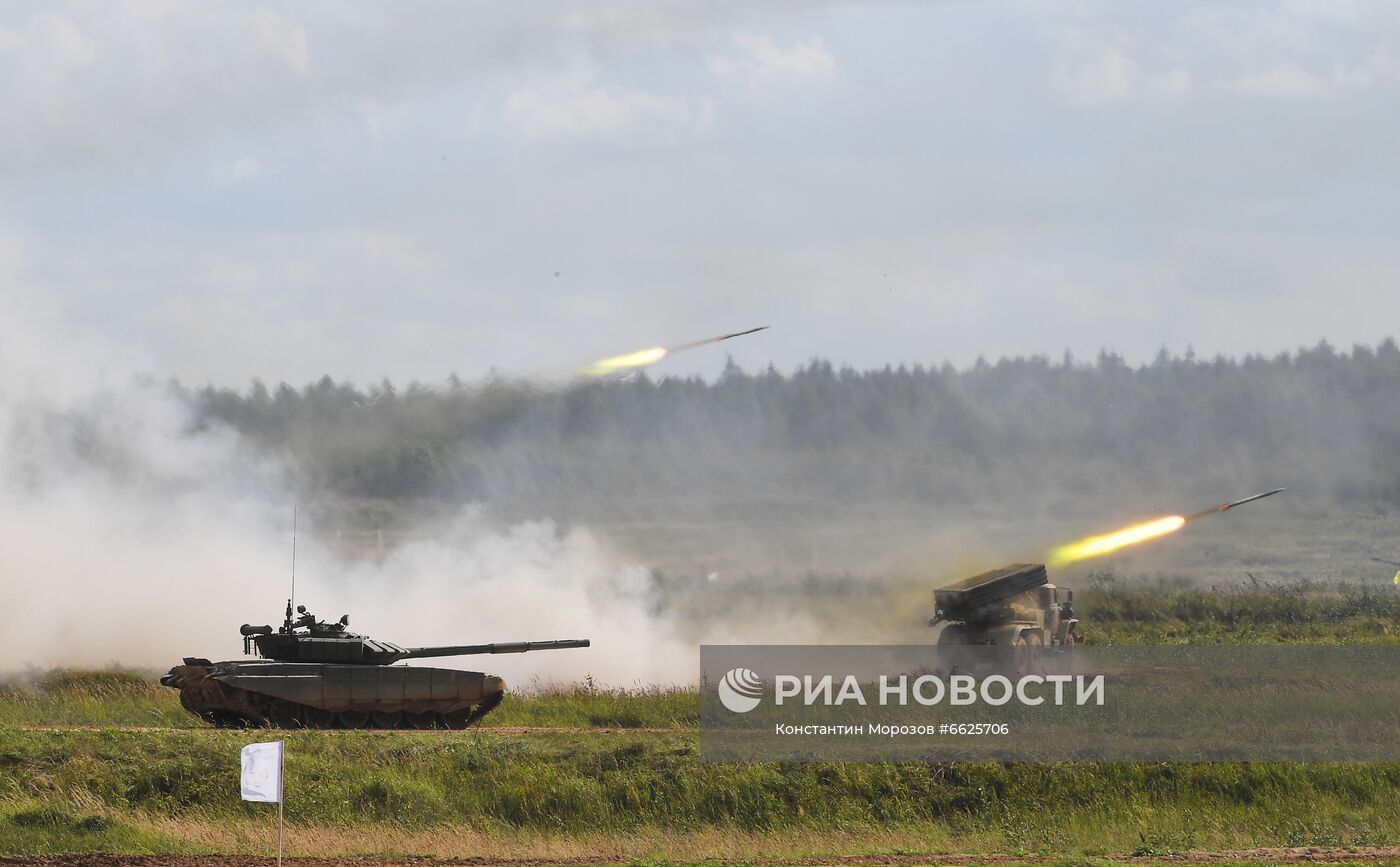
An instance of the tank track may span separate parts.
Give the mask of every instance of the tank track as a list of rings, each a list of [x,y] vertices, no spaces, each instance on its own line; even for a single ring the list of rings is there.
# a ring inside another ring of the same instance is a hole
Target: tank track
[[[448,712],[425,711],[417,712],[364,711],[357,710],[333,712],[231,689],[235,700],[225,707],[195,710],[182,700],[182,704],[215,726],[236,728],[265,727],[289,729],[364,729],[399,730],[464,729],[473,725],[498,705],[504,697],[503,692],[487,696],[480,704]]]
[[[470,706],[447,711],[374,711],[354,710],[335,712],[291,702],[229,686],[211,678],[183,676],[177,679],[168,674],[161,683],[177,688],[182,707],[217,727],[228,728],[269,727],[291,729],[372,729],[406,730],[464,729],[474,724],[500,704],[504,697],[504,691],[484,695],[481,701]]]

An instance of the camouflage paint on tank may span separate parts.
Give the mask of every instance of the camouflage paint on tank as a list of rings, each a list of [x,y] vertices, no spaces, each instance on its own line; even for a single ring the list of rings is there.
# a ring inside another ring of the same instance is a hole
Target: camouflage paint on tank
[[[461,728],[476,721],[502,701],[507,686],[501,677],[480,672],[392,664],[404,659],[589,647],[588,639],[408,648],[347,632],[348,616],[335,623],[320,622],[301,605],[294,621],[289,600],[283,626],[277,631],[268,626],[242,626],[245,652],[263,657],[261,661],[214,662],[188,657],[160,680],[162,684],[179,690],[183,707],[217,725],[304,727]]]

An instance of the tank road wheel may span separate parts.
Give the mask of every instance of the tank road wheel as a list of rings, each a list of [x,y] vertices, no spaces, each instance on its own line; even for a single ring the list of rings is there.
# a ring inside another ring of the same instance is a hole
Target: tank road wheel
[[[301,707],[293,703],[281,701],[274,701],[268,709],[265,715],[276,728],[292,729],[304,727],[300,716]]]
[[[1015,673],[1018,677],[1028,675],[1043,675],[1044,671],[1043,641],[1041,635],[1037,632],[1027,630],[1022,632],[1012,641],[1011,645],[1013,652]]]
[[[316,729],[329,729],[335,727],[335,714],[327,710],[309,707],[304,707],[302,711],[302,720],[305,727]]]
[[[445,727],[440,714],[432,711],[424,712],[406,712],[403,716],[403,722],[406,727],[423,730]]]
[[[1067,643],[1046,648],[1044,653],[1046,673],[1055,674],[1070,674],[1073,670],[1073,663],[1074,637],[1072,633],[1067,639]]]
[[[946,624],[939,632],[937,638],[937,646],[964,646],[969,643],[965,628],[958,624]]]
[[[240,716],[230,711],[219,709],[207,711],[207,717],[214,726],[220,728],[244,728],[248,727],[248,722]]]
[[[976,660],[976,652],[968,650],[970,636],[961,624],[944,624],[937,634],[936,641],[936,667],[948,675],[965,674]]]
[[[1038,631],[1027,636],[1027,645],[1029,668],[1026,673],[1043,676],[1046,672],[1046,654],[1042,636]]]
[[[336,721],[337,727],[344,729],[361,729],[369,727],[369,714],[363,711],[354,710],[340,711],[336,716]]]
[[[399,712],[385,711],[375,711],[370,714],[374,727],[382,729],[396,729],[400,727],[403,715]]]
[[[441,715],[441,721],[444,726],[449,729],[466,729],[472,720],[472,709],[468,707],[446,712]]]

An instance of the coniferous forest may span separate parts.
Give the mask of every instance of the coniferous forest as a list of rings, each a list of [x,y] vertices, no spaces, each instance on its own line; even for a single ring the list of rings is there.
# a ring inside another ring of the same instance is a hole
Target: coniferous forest
[[[193,407],[196,427],[229,426],[256,449],[284,459],[301,496],[408,504],[483,502],[509,507],[581,510],[606,502],[614,513],[682,512],[695,504],[791,502],[948,508],[1017,503],[1062,508],[1085,496],[1130,502],[1142,496],[1203,494],[1228,481],[1247,487],[1274,479],[1335,502],[1400,505],[1400,349],[1392,341],[1340,353],[1327,344],[1274,357],[1210,358],[1161,354],[1151,363],[1135,367],[1106,352],[1091,363],[1036,357],[981,361],[969,368],[904,366],[858,371],[817,359],[789,374],[728,368],[716,379],[635,377],[612,381],[581,381],[557,387],[516,380],[361,388],[327,378],[301,387],[255,384],[244,390],[175,387]]]

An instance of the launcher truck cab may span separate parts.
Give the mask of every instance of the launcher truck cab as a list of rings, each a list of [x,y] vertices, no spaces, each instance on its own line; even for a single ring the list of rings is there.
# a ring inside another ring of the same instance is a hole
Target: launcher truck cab
[[[1073,591],[1062,591],[1049,582],[1044,564],[1013,564],[973,576],[934,591],[935,611],[928,624],[937,630],[936,642],[939,646],[992,645],[1022,648],[1037,655],[1043,650],[1061,654],[1081,640],[1072,606]]]

